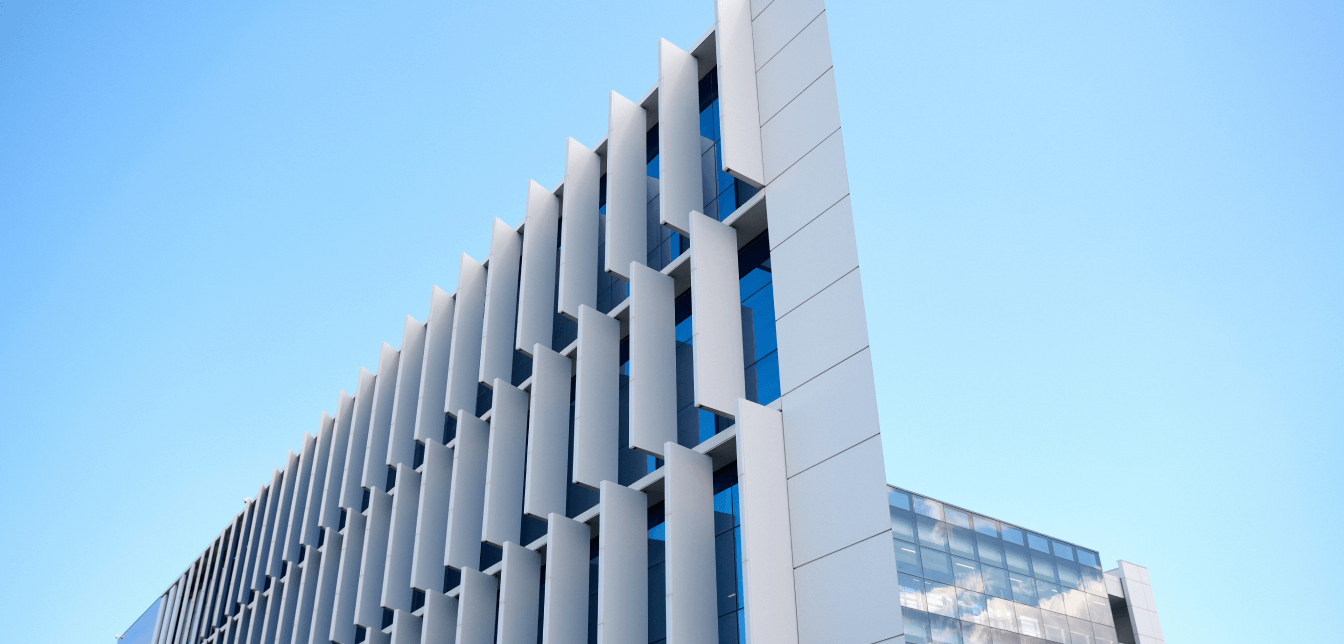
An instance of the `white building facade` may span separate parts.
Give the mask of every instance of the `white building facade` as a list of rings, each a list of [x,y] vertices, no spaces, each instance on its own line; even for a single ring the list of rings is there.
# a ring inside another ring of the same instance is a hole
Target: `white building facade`
[[[531,181],[519,222],[492,221],[490,255],[481,261],[462,255],[455,289],[431,288],[428,320],[407,319],[399,348],[385,343],[375,371],[361,370],[355,393],[340,392],[334,415],[323,414],[318,427],[125,636],[130,644],[485,644],[672,644],[765,643],[992,642],[1153,643],[1162,641],[1146,570],[1126,563],[1104,578],[1107,605],[1122,606],[1133,626],[1108,631],[1026,632],[1018,614],[996,627],[989,616],[952,608],[952,632],[930,603],[943,591],[921,585],[918,602],[908,592],[900,557],[949,552],[952,527],[945,528],[943,550],[923,539],[921,518],[955,527],[955,515],[912,514],[907,537],[887,486],[825,7],[821,0],[717,0],[714,27],[686,49],[660,40],[657,82],[642,98],[610,94],[609,135],[591,147],[568,140],[563,183],[549,189]],[[938,572],[920,563],[920,583],[937,584]]]

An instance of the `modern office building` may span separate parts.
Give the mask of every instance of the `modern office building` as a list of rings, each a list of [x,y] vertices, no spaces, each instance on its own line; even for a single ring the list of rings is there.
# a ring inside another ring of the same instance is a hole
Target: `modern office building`
[[[686,48],[660,40],[656,84],[637,99],[610,94],[608,136],[590,147],[568,140],[563,183],[548,189],[531,181],[517,224],[493,220],[489,256],[479,261],[462,254],[455,289],[431,288],[428,319],[407,318],[399,348],[385,343],[375,371],[361,370],[354,393],[341,392],[334,409],[125,635],[125,644],[462,644],[943,643],[990,644],[1162,642],[1145,569],[1126,563],[1108,574],[1095,551],[887,486],[826,14],[821,0],[718,0],[714,27]]]

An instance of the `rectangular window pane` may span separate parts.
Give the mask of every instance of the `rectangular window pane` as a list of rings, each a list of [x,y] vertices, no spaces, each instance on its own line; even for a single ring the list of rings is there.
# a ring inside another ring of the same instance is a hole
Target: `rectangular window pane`
[[[1094,595],[1088,595],[1089,615],[1089,621],[1110,627],[1114,626],[1112,615],[1108,598]]]
[[[1005,561],[1009,570],[1023,574],[1031,574],[1030,559],[1029,551],[1022,547],[1009,543],[1004,543]]]
[[[1018,635],[1013,632],[994,629],[996,630],[992,630],[993,644],[1022,644],[1022,641]]]
[[[1058,580],[1055,574],[1054,565],[1054,557],[1038,552],[1031,552],[1032,574],[1039,579],[1044,579],[1051,582],[1057,583]]]
[[[980,565],[976,562],[958,557],[952,557],[953,569],[956,586],[978,592],[984,592],[984,585],[981,576]]]
[[[1087,595],[1081,591],[1076,589],[1063,589],[1067,614],[1071,617],[1082,619],[1089,619],[1089,611]]]
[[[1056,541],[1052,541],[1051,546],[1053,553],[1055,556],[1072,561],[1074,560],[1074,549],[1069,545]]]
[[[941,521],[943,519],[942,508],[942,504],[932,500],[917,496],[913,497],[915,511],[919,514],[928,517]]]
[[[1093,634],[1091,626],[1087,621],[1074,618],[1068,620],[1069,626],[1070,644],[1093,644]]]
[[[963,644],[993,644],[991,629],[985,626],[969,623],[963,621],[961,624]]]
[[[949,523],[953,525],[968,529],[971,529],[970,517],[968,513],[952,508],[944,507],[945,516],[945,520]]]
[[[1107,595],[1104,582],[1103,573],[1099,570],[1085,565],[1078,568],[1082,578],[1082,587],[1085,592],[1103,597]]]
[[[997,539],[983,535],[977,535],[977,549],[980,561],[987,564],[1002,568],[1006,567],[1003,556],[1003,551],[1002,542]]]
[[[897,564],[898,571],[911,574],[918,576],[922,576],[922,570],[917,546],[898,541],[894,541]]]
[[[1041,618],[1042,613],[1038,608],[1021,605],[1015,605],[1018,619],[1020,633],[1025,636],[1036,637],[1043,637],[1043,632]]]
[[[947,584],[953,584],[954,582],[949,555],[935,550],[920,548],[921,561],[925,578]]]
[[[1077,549],[1077,561],[1087,566],[1089,566],[1100,570],[1099,558],[1097,553],[1092,552],[1081,549]]]
[[[1066,614],[1066,609],[1064,599],[1060,587],[1054,584],[1037,579],[1036,583],[1038,595],[1038,606],[1045,610],[1060,614]]]
[[[1082,588],[1082,581],[1080,573],[1080,567],[1075,563],[1071,561],[1067,561],[1057,558],[1054,562],[1056,566],[1060,584],[1077,590]]]
[[[926,610],[924,595],[924,581],[912,575],[901,573],[898,578],[900,593],[900,603],[902,607],[922,611]]]
[[[909,609],[902,609],[902,613],[905,635],[905,640],[907,644],[929,644],[929,626],[927,614]]]
[[[970,559],[976,559],[975,548],[975,542],[976,534],[968,529],[949,524],[948,529],[949,546],[951,554]]]
[[[1094,624],[1093,629],[1094,644],[1118,644],[1118,638],[1114,628],[1100,625]]]
[[[991,537],[998,537],[998,529],[995,521],[982,517],[973,515],[972,518],[975,531]]]
[[[1045,633],[1043,637],[1050,641],[1065,644],[1069,643],[1067,619],[1063,616],[1048,612],[1041,613],[1043,617]]]
[[[986,595],[968,590],[958,590],[958,607],[960,619],[974,623],[985,625],[989,625],[989,618],[987,612]]]
[[[1013,603],[1009,600],[1005,599],[990,597],[987,601],[990,626],[1000,629],[1016,633],[1018,630]]]
[[[890,506],[889,511],[894,538],[913,543],[916,541],[915,524],[915,517],[913,513]]]
[[[1038,606],[1038,596],[1036,591],[1035,580],[1031,577],[1015,573],[1010,573],[1009,579],[1012,590],[1012,599],[1017,602],[1029,606]]]
[[[925,581],[925,595],[929,613],[956,618],[956,590],[950,586],[929,581]]]
[[[1045,553],[1049,553],[1049,541],[1044,537],[1031,533],[1027,533],[1028,546],[1034,550]]]
[[[888,489],[888,500],[889,506],[908,511],[912,510],[911,503],[911,498],[909,494],[899,490],[892,489]]]
[[[985,587],[985,592],[990,595],[1003,598],[1011,598],[1011,594],[1007,571],[987,565],[981,565],[982,577]]]
[[[1017,528],[1006,525],[1001,525],[1002,540],[1021,546],[1026,546],[1024,532]]]
[[[930,615],[930,619],[931,641],[935,644],[961,644],[960,637],[960,629],[957,619],[934,615]]]
[[[919,545],[944,551],[947,550],[946,536],[947,524],[925,516],[918,516],[917,521]]]

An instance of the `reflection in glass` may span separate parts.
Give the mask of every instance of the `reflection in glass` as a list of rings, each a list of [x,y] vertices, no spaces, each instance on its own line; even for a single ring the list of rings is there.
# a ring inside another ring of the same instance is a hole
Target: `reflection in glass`
[[[1014,573],[1009,575],[1010,584],[1012,589],[1012,597],[1014,601],[1029,606],[1038,606],[1038,598],[1035,584],[1035,580],[1027,576]]]
[[[1016,633],[1003,630],[992,630],[993,644],[1022,644],[1022,641]]]
[[[1025,542],[1024,532],[1017,528],[1006,525],[1001,525],[1002,538],[1003,540],[1017,545],[1024,546]]]
[[[928,614],[903,607],[902,613],[905,635],[905,643],[910,644],[929,644],[929,631]]]
[[[961,644],[960,637],[960,629],[957,619],[934,615],[930,615],[930,619],[931,641],[935,644]]]
[[[896,508],[895,506],[890,506],[889,511],[894,538],[914,543],[916,541],[915,532],[915,516],[910,512]]]
[[[981,565],[982,577],[985,587],[985,592],[996,597],[1011,598],[1010,588],[1007,571],[987,565]]]
[[[989,621],[987,613],[986,596],[980,593],[961,589],[958,593],[958,606],[960,619],[974,623],[988,625]]]
[[[954,588],[947,585],[925,581],[925,597],[929,613],[956,618],[956,592]]]
[[[918,516],[917,522],[919,541],[920,546],[946,551],[947,547],[946,538],[947,524],[924,516]]]
[[[971,529],[970,517],[968,513],[949,507],[945,507],[945,521],[953,525],[968,529]]]
[[[1060,614],[1065,614],[1066,610],[1064,598],[1058,585],[1041,580],[1036,581],[1038,596],[1038,606],[1045,610]]]
[[[920,556],[925,578],[952,585],[954,582],[949,555],[945,553],[933,550],[920,548]]]
[[[1055,574],[1053,562],[1054,558],[1046,554],[1035,552],[1031,552],[1032,574],[1038,578],[1057,583],[1058,580]]]
[[[993,644],[991,629],[985,626],[969,623],[963,621],[961,624],[963,644]]]
[[[899,508],[907,511],[911,511],[911,498],[909,494],[901,491],[888,488],[888,500],[889,506]]]
[[[1044,637],[1052,642],[1065,643],[1069,643],[1068,634],[1068,620],[1063,616],[1047,612],[1042,613],[1045,631]]]
[[[1074,560],[1074,549],[1069,545],[1056,541],[1051,541],[1051,548],[1055,556],[1072,561]]]
[[[1090,624],[1086,621],[1073,618],[1068,619],[1070,639],[1070,644],[1093,644],[1093,632]]]
[[[1100,569],[1099,557],[1096,553],[1080,549],[1077,550],[1077,560],[1086,566],[1089,566],[1093,568]]]
[[[938,520],[942,520],[943,516],[942,509],[942,505],[938,502],[918,496],[913,496],[914,508],[918,514]]]
[[[1015,605],[1019,626],[1019,630],[1022,635],[1034,637],[1044,637],[1044,632],[1042,626],[1042,613],[1038,608],[1029,606]]]
[[[1082,619],[1088,619],[1089,613],[1087,595],[1081,591],[1076,589],[1064,589],[1063,592],[1067,614],[1072,617]]]
[[[1082,579],[1082,589],[1093,595],[1104,596],[1108,595],[1105,588],[1103,573],[1099,570],[1085,565],[1079,567]]]
[[[957,586],[978,592],[984,592],[984,585],[981,576],[980,563],[958,557],[952,557],[953,571]]]
[[[1065,586],[1077,589],[1082,589],[1082,582],[1079,566],[1071,561],[1065,561],[1057,558],[1055,562],[1060,583]]]
[[[924,598],[924,581],[912,575],[902,573],[897,575],[900,593],[900,603],[902,607],[923,611],[927,609]]]
[[[991,597],[987,599],[987,603],[990,626],[1016,633],[1018,630],[1013,602],[1005,599]]]
[[[1046,553],[1050,553],[1049,545],[1049,541],[1045,538],[1039,535],[1032,533],[1027,533],[1028,546],[1032,549],[1041,552]]]
[[[1030,559],[1029,551],[1022,547],[1005,542],[1004,546],[1005,560],[1008,570],[1029,575],[1031,574]]]
[[[1088,595],[1089,615],[1090,621],[1110,627],[1114,626],[1112,615],[1108,598],[1103,596]]]
[[[973,515],[972,519],[975,530],[987,536],[998,538],[997,522],[983,517]]]
[[[1118,644],[1118,638],[1114,628],[1096,624],[1092,624],[1094,644]]]
[[[917,547],[909,544],[898,541],[894,541],[898,572],[910,573],[917,576],[922,575],[922,571]]]
[[[952,554],[971,559],[975,559],[975,543],[976,535],[971,530],[949,524],[948,529],[949,548]]]
[[[981,562],[1000,567],[1006,567],[1003,558],[1002,542],[997,539],[988,537],[983,535],[977,535],[977,547],[979,558]]]

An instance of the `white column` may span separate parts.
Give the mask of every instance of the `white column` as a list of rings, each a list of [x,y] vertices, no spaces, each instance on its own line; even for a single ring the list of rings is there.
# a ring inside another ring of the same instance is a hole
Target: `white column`
[[[450,354],[446,403],[438,411],[451,414],[460,421],[460,413],[463,409],[468,414],[475,414],[482,344],[482,329],[484,312],[487,271],[483,266],[464,253],[461,257],[457,295],[458,304],[453,320],[452,350]],[[439,417],[440,437],[443,419]]]
[[[586,644],[588,619],[590,527],[556,513],[548,517],[548,537],[546,553],[546,579],[543,620],[543,644]]]
[[[410,576],[422,477],[410,464],[397,465],[396,484],[393,493],[393,501],[381,601],[382,607],[409,611],[411,602]]]
[[[385,487],[387,469],[378,465],[412,464],[414,455],[414,430],[417,416],[427,333],[426,325],[411,325],[417,321],[408,317],[398,367],[386,453],[373,461],[366,461],[364,487]]]
[[[462,572],[461,589],[458,600],[458,617],[456,641],[462,644],[489,644],[493,641],[498,590],[498,579],[471,568],[464,568]]]
[[[368,441],[376,388],[377,377],[361,367],[357,388],[353,414],[338,502],[340,508],[357,511],[361,509],[362,495],[361,480]],[[389,373],[382,370],[386,366],[386,361],[391,360],[390,372],[394,372],[397,353],[388,344],[383,343],[380,356],[379,373]],[[387,378],[394,381],[394,373]]]
[[[648,641],[648,509],[646,493],[603,480],[600,489],[599,566],[597,622],[597,640],[599,644],[610,644]]]
[[[455,316],[460,298],[456,299],[436,286],[432,291],[430,312],[426,326],[423,363],[418,393],[414,438],[420,442],[430,437],[442,440],[444,419],[441,414],[447,386]]]
[[[487,279],[480,365],[478,376],[478,381],[490,387],[497,377],[507,383],[512,381],[515,324],[517,309],[522,236],[502,220],[496,217],[493,223],[489,269]]]
[[[379,487],[371,489],[364,542],[359,572],[359,578],[356,596],[354,622],[371,630],[379,630],[382,616],[381,596],[386,567],[386,558],[391,521],[393,499]]]
[[[443,564],[455,568],[479,568],[484,499],[486,461],[490,437],[490,429],[487,423],[468,413],[462,415],[458,420],[447,527],[447,538]]]
[[[424,442],[423,474],[413,553],[410,586],[426,591],[433,590],[441,591],[444,579],[443,558],[446,540],[451,487],[454,468],[454,452],[431,437]]]
[[[500,576],[499,611],[497,644],[536,644],[538,633],[540,574],[541,559],[538,553],[510,541],[505,543]],[[648,642],[647,638],[630,642]]]
[[[675,306],[674,279],[643,265],[631,265],[631,274],[629,320],[629,448],[661,458],[663,444],[677,441]]]
[[[324,412],[321,417],[320,427],[309,482],[307,498],[304,505],[304,512],[299,539],[300,546],[316,546],[319,540],[320,529],[319,522],[334,437],[335,420]]]
[[[619,366],[620,322],[615,319],[584,305],[579,311],[578,338],[578,357],[576,363],[575,414],[573,482],[596,489],[603,480],[618,481],[619,437]]]
[[[737,399],[746,397],[745,388],[741,308],[738,275],[737,239],[735,229],[696,212],[691,214],[691,278],[695,405],[730,417],[734,413]]]
[[[579,307],[583,305],[595,307],[597,298],[598,244],[598,206],[600,171],[600,159],[597,154],[571,138],[567,140],[566,168],[562,209],[561,241],[557,311],[573,319],[578,320]],[[550,337],[543,342],[549,346]]]
[[[521,263],[515,349],[531,356],[534,343],[549,347],[552,339],[555,310],[556,260],[559,224],[559,198],[534,181],[529,180]]]
[[[694,56],[663,39],[659,40],[659,87],[658,91],[660,222],[684,235],[690,232],[689,213],[704,208],[702,185],[701,160],[701,138],[699,130],[699,117],[698,64]]]
[[[426,591],[426,599],[422,625],[422,642],[437,644],[455,644],[458,607],[458,600],[436,591]]]
[[[340,511],[339,500],[345,475],[345,462],[347,457],[355,404],[355,400],[343,390],[339,393],[337,413],[322,492],[318,524],[322,528],[337,529],[340,522]],[[361,378],[367,372],[361,368]]]
[[[714,644],[718,643],[712,466],[711,457],[670,442],[665,445],[665,459],[666,598],[667,644]]]
[[[569,451],[569,418],[570,386],[572,363],[570,359],[555,352],[540,343],[533,347],[534,356],[524,498],[524,513],[542,519],[551,514],[565,515],[567,492],[567,467]]]
[[[759,188],[765,185],[761,147],[760,124],[751,12],[751,0],[716,0],[716,42],[722,165],[724,171]]]
[[[491,415],[487,464],[485,477],[482,540],[501,547],[507,542],[518,542],[520,538],[527,436],[528,394],[502,379],[495,379],[494,386],[493,410]]]
[[[783,427],[781,412],[739,398],[736,416],[740,514],[744,598],[746,607],[746,635],[748,644],[789,644],[798,642],[797,622]]]
[[[337,577],[332,616],[328,639],[339,644],[353,644],[356,633],[355,618],[355,602],[358,591],[366,531],[367,518],[364,514],[351,510],[347,515],[345,535],[341,542],[340,565]]]
[[[357,510],[361,508],[363,488],[384,488],[386,480],[386,458],[390,441],[391,427],[395,405],[395,395],[401,368],[401,350],[392,351],[390,345],[384,342],[380,356],[378,376],[375,381],[373,402],[365,454],[362,460],[362,467],[356,474],[357,487],[350,490],[351,499],[348,506]],[[414,345],[408,339],[421,332],[424,327],[410,316],[405,317],[403,346]]]
[[[647,114],[644,108],[613,91],[609,97],[609,131],[606,159],[606,209],[605,270],[628,281],[631,262],[645,264],[648,251],[646,215],[647,203]]]
[[[1109,572],[1118,576],[1122,584],[1132,631],[1138,644],[1163,644],[1164,638],[1153,595],[1148,569],[1123,560],[1118,562],[1118,568]]]

